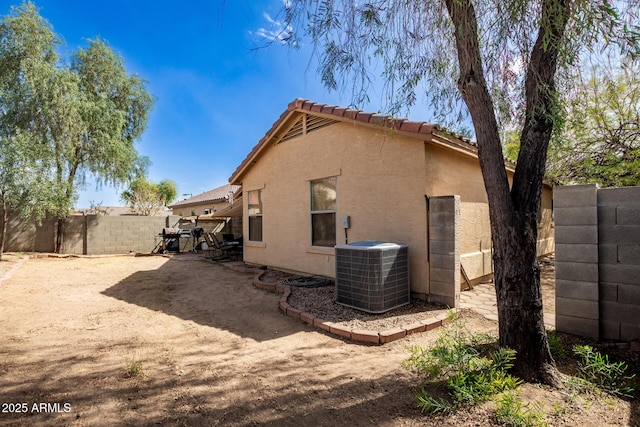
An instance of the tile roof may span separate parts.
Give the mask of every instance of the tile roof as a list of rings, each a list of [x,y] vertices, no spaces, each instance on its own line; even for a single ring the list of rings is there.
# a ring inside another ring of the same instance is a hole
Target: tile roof
[[[186,206],[190,206],[208,202],[220,202],[228,199],[229,192],[236,193],[240,189],[239,185],[224,184],[226,185],[221,186],[173,204],[167,207],[174,208]]]
[[[318,103],[304,99],[298,98],[288,104],[287,110],[285,110],[237,168],[228,181],[235,183],[254,159],[276,135],[285,122],[296,112],[305,112],[327,116],[340,121],[348,121],[358,124],[369,126],[377,126],[393,130],[397,132],[424,140],[432,139],[477,155],[477,144],[465,137],[450,132],[436,124],[400,118],[341,107]]]
[[[124,206],[100,206],[99,210],[109,216],[137,216],[140,215],[132,211],[130,207]],[[95,214],[95,210],[90,208],[76,208],[70,215],[90,215]],[[167,216],[171,215],[171,211],[160,208],[158,212],[152,216]]]

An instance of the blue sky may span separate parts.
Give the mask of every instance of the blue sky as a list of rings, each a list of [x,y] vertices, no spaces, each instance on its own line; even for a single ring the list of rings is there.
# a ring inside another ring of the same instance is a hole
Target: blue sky
[[[263,49],[253,49],[265,44],[265,36],[278,27],[276,19],[283,0],[197,0],[186,2],[159,0],[112,0],[106,1],[36,0],[40,13],[63,39],[68,53],[86,45],[85,39],[99,36],[124,58],[128,72],[139,74],[148,81],[148,89],[157,98],[147,129],[137,145],[138,152],[150,158],[149,178],[154,181],[170,179],[177,183],[180,201],[184,194],[198,194],[227,183],[230,175],[293,99],[300,97],[327,104],[347,106],[351,103],[348,94],[329,92],[321,85],[311,53],[311,46],[303,46],[297,50],[290,49],[277,42]],[[90,181],[81,193],[76,207],[88,207],[91,201],[105,206],[120,205],[119,194],[124,190],[107,187],[99,189]],[[418,105],[412,112],[411,117],[429,121],[425,105]],[[0,14],[7,15],[10,4],[20,4],[18,0],[9,3],[3,0]],[[373,104],[361,107],[369,111],[378,111],[382,106]]]

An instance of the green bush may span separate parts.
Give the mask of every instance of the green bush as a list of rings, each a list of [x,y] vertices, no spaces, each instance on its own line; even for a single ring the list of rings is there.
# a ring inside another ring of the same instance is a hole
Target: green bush
[[[141,362],[137,361],[133,358],[129,364],[128,364],[126,368],[125,377],[130,378],[138,377],[143,375],[143,371]]]
[[[618,362],[610,362],[608,356],[604,355],[587,345],[578,345],[573,348],[574,353],[581,358],[579,365],[580,377],[584,380],[596,386],[600,389],[615,395],[630,397],[634,391],[633,383],[636,375],[626,375],[628,366],[624,361]]]
[[[522,400],[518,398],[517,393],[510,391],[502,394],[496,401],[496,419],[498,422],[511,427],[545,427],[548,425],[544,420],[544,414],[540,407],[532,407],[528,404],[524,404]]]
[[[449,399],[438,398],[430,395],[424,387],[416,394],[416,401],[419,408],[425,413],[444,413],[454,411],[463,403],[473,404],[485,401],[495,394],[502,391],[516,388],[522,381],[506,373],[515,358],[515,351],[502,348],[495,348],[495,338],[485,334],[472,334],[466,330],[461,320],[455,320],[444,329],[433,347],[427,348],[417,346],[412,348],[410,358],[405,362],[406,366],[424,376],[427,381],[443,381]],[[488,348],[485,355],[479,350],[483,347]],[[494,349],[488,349],[493,345]]]

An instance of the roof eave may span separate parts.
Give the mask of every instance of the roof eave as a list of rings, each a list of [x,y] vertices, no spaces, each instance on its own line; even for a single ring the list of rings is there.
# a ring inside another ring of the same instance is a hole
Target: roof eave
[[[220,198],[218,199],[210,199],[191,202],[184,203],[180,202],[177,203],[172,205],[167,206],[167,207],[172,209],[180,207],[184,207],[195,206],[200,205],[204,203],[219,203],[223,202],[227,200],[226,198]]]
[[[280,131],[284,128],[291,125],[291,118],[297,113],[302,112],[302,110],[294,109],[287,109],[276,121],[270,130],[266,133],[234,172],[229,179],[229,183],[232,185],[242,185],[242,178],[249,167],[256,163],[257,158],[260,156],[273,140],[284,135],[280,135]]]
[[[388,131],[392,134],[398,134],[424,141],[430,141],[436,143],[477,158],[477,148],[473,147],[468,140],[459,136],[442,131],[438,125],[425,122],[419,122],[406,119],[399,119],[389,116],[341,107],[315,103],[304,99],[297,99],[289,104],[287,108],[275,122],[272,127],[251,151],[229,178],[229,182],[233,185],[241,185],[243,177],[249,168],[256,163],[258,158],[270,144],[283,136],[292,124],[290,118],[296,114],[312,114],[317,116],[342,122],[356,124],[365,127]]]

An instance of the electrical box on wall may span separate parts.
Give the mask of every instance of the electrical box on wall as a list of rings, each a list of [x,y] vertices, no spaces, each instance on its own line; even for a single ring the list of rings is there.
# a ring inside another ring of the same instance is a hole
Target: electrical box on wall
[[[342,219],[343,228],[347,229],[350,228],[350,216],[344,216]]]

